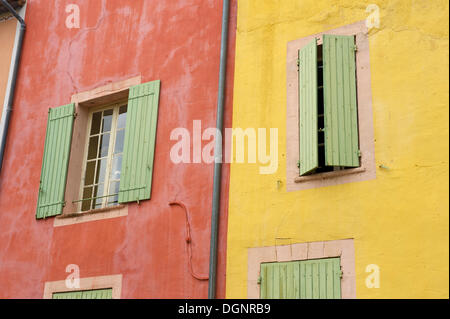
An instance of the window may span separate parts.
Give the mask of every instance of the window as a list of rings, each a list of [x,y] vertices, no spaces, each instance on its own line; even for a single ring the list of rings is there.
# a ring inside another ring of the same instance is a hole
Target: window
[[[286,190],[289,192],[376,179],[375,142],[373,124],[370,59],[368,31],[364,20],[352,24],[290,41],[287,46],[286,77],[287,90],[286,145]]]
[[[117,205],[120,186],[120,179],[122,167],[125,132],[126,128],[127,104],[128,103],[124,102],[93,111],[90,113],[85,156],[85,164],[81,205],[81,211],[85,211]]]
[[[79,278],[79,288],[71,288],[67,287],[66,280],[62,280],[46,282],[45,281],[43,297],[45,299],[121,299],[122,285],[123,274],[117,274],[113,275],[109,275],[92,277]]]
[[[299,114],[300,154],[299,167],[301,176],[338,170],[359,167],[360,161],[357,106],[355,40],[355,36],[329,35],[325,34],[319,40],[315,38],[302,49],[298,51],[299,95]]]
[[[113,289],[111,288],[109,289],[88,290],[84,291],[65,292],[61,292],[53,293],[52,295],[52,299],[112,299],[112,293]]]
[[[151,195],[159,101],[160,81],[155,81],[132,86],[119,92],[121,98],[117,100],[117,94],[109,96],[100,103],[97,98],[50,109],[49,111],[38,198],[36,217],[38,219],[61,215],[64,207],[70,206],[71,210],[64,214],[69,217],[80,212],[96,210],[128,203],[149,200]],[[66,179],[70,170],[70,180]],[[99,88],[97,92],[105,92]],[[69,171],[69,158],[71,163]],[[127,99],[119,103],[123,98]]]
[[[340,258],[329,258],[322,259],[272,263],[262,263],[260,271],[260,299],[341,299],[341,281],[342,273],[340,265]]]
[[[287,245],[282,245],[258,247],[251,247],[247,249],[247,299],[272,298],[309,298],[317,296],[317,290],[313,287],[319,287],[319,297],[350,299],[356,298],[355,252],[353,239],[295,243],[291,242]],[[322,281],[324,273],[327,274],[326,282]],[[325,294],[323,287],[324,283],[327,288]],[[317,277],[311,280],[313,274]]]

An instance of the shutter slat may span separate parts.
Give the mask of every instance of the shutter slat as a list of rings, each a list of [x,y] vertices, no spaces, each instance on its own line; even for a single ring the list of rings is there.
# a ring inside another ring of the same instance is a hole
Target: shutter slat
[[[336,299],[340,299],[341,297],[341,288],[340,284],[341,280],[341,274],[340,259],[335,259],[331,261],[331,267],[335,268],[334,269],[334,276],[333,285],[334,291],[333,298]]]
[[[273,268],[273,284],[271,297],[272,299],[277,297],[280,298],[280,268],[278,264],[275,264]]]
[[[354,36],[323,35],[324,85],[325,146],[325,164],[329,166],[360,167],[359,154],[358,120],[357,111],[355,46]]]
[[[327,263],[319,263],[318,268],[319,266],[319,298],[321,299],[325,299],[327,298],[326,287],[326,271]]]
[[[294,264],[292,263],[287,263],[286,266],[286,291],[286,296],[294,296],[296,295],[294,287],[295,283],[294,266]]]
[[[266,291],[267,287],[267,274],[266,272],[267,268],[265,264],[261,264],[260,271],[260,299],[266,299],[267,297]]]
[[[334,291],[333,287],[334,279],[334,275],[333,273],[334,269],[333,264],[327,263],[326,272],[326,282],[327,298],[330,299],[334,296]]]
[[[294,291],[293,298],[295,299],[299,299],[300,297],[300,277],[299,264],[293,263],[292,262],[293,270],[293,275]]]
[[[317,66],[317,40],[315,39],[299,51],[299,119],[300,163],[300,175],[305,175],[318,167],[318,89]]]
[[[306,283],[306,299],[312,299],[313,297],[313,291],[312,268],[311,263],[306,263],[305,265]]]
[[[151,190],[157,122],[160,85],[160,81],[155,81],[136,86],[131,88],[129,96],[124,148],[123,159],[123,171],[120,182],[119,203],[125,203],[150,199],[151,195]]]
[[[72,136],[73,125],[75,110],[75,104],[70,104],[61,107],[50,109],[49,111],[44,149],[44,153],[41,172],[36,218],[41,219],[62,214],[64,203],[64,197]]]
[[[300,299],[306,299],[306,292],[307,288],[306,283],[306,267],[305,263],[299,263],[299,272],[301,288],[300,293]]]

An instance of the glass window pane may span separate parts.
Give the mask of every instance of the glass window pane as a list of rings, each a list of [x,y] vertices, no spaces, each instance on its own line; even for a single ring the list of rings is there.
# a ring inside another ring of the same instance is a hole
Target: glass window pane
[[[101,119],[102,117],[102,112],[98,112],[93,114],[92,121],[91,131],[90,135],[100,134]]]
[[[124,142],[125,130],[121,130],[117,132],[116,137],[114,154],[122,153],[123,151],[124,146]]]
[[[102,208],[105,201],[110,206],[118,203],[118,195],[104,198],[96,198],[96,197],[104,197],[107,186],[109,195],[118,194],[119,192],[122,163],[122,155],[124,146],[124,142],[127,113],[127,105],[122,105],[119,109],[117,114],[117,109],[111,109],[94,113],[92,119],[90,135],[94,135],[99,134],[99,136],[89,137],[88,156],[88,160],[86,164],[86,170],[84,178],[84,185],[93,185],[83,188],[83,198],[95,198],[94,200],[86,201],[82,203],[82,211],[86,210]],[[109,152],[109,146],[111,142],[114,142],[114,152],[112,158],[108,158]],[[114,141],[111,140],[113,127],[116,128]],[[112,123],[113,117],[117,115],[117,123]],[[107,174],[109,174],[109,183],[105,185]]]
[[[88,160],[97,158],[98,142],[98,136],[94,136],[96,137],[91,137],[89,141],[88,159]]]
[[[107,158],[100,160],[97,163],[97,173],[96,177],[95,184],[103,183],[105,180],[107,165]]]
[[[103,112],[103,121],[102,132],[107,132],[111,131],[111,127],[113,114],[113,110],[107,110]]]
[[[94,197],[100,197],[104,196],[104,184],[100,184],[94,188]],[[94,200],[94,208],[100,208],[102,207],[102,203],[104,198],[98,198]]]
[[[110,185],[109,191],[109,195],[119,194],[117,193],[119,193],[120,183],[121,182],[111,182]],[[118,203],[118,195],[113,196],[108,198],[108,203],[110,204],[114,204]]]
[[[96,166],[96,162],[94,161],[90,162],[88,162],[86,168],[85,181],[85,185],[92,185],[94,182],[95,172]]]
[[[111,180],[120,180],[121,175],[122,161],[122,155],[118,155],[116,156],[115,156],[112,163],[110,176]]]
[[[93,198],[92,197],[92,187],[86,187],[88,188],[84,188],[83,193],[83,199]],[[91,201],[83,201],[82,204],[82,211],[87,211],[91,209]]]
[[[109,133],[107,134],[101,135],[100,150],[100,154],[99,156],[100,158],[108,156],[109,146],[110,139],[110,135]]]
[[[119,112],[119,114],[117,122],[117,128],[120,129],[125,128],[126,124],[127,110],[127,105],[120,107]]]

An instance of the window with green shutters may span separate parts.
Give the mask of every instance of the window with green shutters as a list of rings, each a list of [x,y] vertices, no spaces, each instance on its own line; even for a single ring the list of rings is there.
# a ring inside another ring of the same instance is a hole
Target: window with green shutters
[[[298,52],[299,110],[299,131],[300,151],[298,164],[301,176],[358,167],[360,166],[360,157],[358,127],[357,92],[356,85],[356,48],[354,36],[329,35],[323,35],[321,45],[316,38]]]
[[[122,103],[97,108],[89,112],[89,120],[86,124],[87,135],[86,150],[83,156],[84,163],[82,172],[80,172],[81,184],[79,199],[72,203],[79,205],[79,212],[132,202],[136,202],[151,199],[151,192],[160,88],[160,80],[134,86],[130,88],[128,100]],[[36,218],[41,219],[62,214],[65,204],[65,193],[74,121],[76,121],[75,104],[70,104],[61,107],[50,109],[49,113],[38,199]]]
[[[261,264],[260,273],[260,299],[341,299],[341,278],[342,274],[340,264],[340,257],[335,258],[331,258],[311,260]]]
[[[53,293],[52,298],[55,299],[112,299],[112,287],[111,289],[107,289],[89,290],[83,291],[65,292]]]

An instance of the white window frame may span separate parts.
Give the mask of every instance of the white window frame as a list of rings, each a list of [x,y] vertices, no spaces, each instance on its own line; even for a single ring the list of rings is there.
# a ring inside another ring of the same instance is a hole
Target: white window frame
[[[107,160],[107,165],[105,173],[104,187],[103,194],[95,197],[108,196],[110,187],[109,182],[112,163],[117,133],[117,123],[120,107],[129,105],[127,100],[121,100],[121,101],[108,104],[93,108],[89,110],[87,130],[86,133],[85,147],[83,155],[83,161],[81,179],[79,194],[79,199],[84,199],[83,197],[85,185],[85,177],[87,166],[87,159],[89,148],[89,143],[91,136],[90,134],[92,125],[93,114],[102,111],[113,109],[113,116],[111,126],[110,137]],[[109,197],[104,197],[102,200],[102,206],[99,208],[92,208],[86,211],[102,209],[118,205],[118,204],[107,206]],[[83,213],[82,209],[83,201],[78,203],[78,211]],[[100,137],[99,139],[99,147],[100,145]],[[97,173],[97,168],[94,172]],[[96,159],[98,162],[98,157]]]

